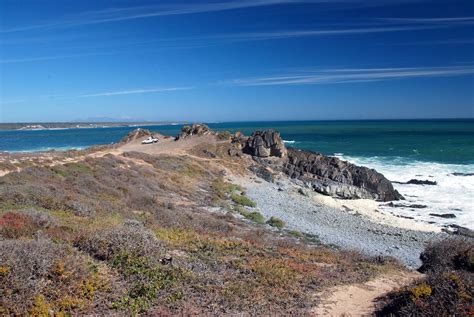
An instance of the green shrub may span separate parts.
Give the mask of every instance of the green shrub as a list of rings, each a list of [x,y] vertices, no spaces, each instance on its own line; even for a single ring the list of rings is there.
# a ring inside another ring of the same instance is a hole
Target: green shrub
[[[265,219],[263,215],[261,213],[257,212],[247,212],[249,211],[241,213],[245,218],[255,222],[258,223],[262,224],[265,223]]]
[[[131,285],[127,295],[114,303],[113,308],[120,310],[130,311],[134,315],[147,311],[153,304],[156,300],[160,291],[168,289],[182,279],[183,273],[181,269],[169,266],[165,266],[154,264],[146,257],[142,256],[137,256],[133,254],[125,252],[120,252],[112,261],[112,266],[116,268],[127,280]]]
[[[282,220],[276,217],[271,217],[266,223],[271,226],[279,229],[283,229],[286,225],[286,223]]]
[[[256,207],[256,203],[249,198],[243,194],[240,195],[236,193],[232,193],[231,198],[235,203],[243,206],[252,207],[252,208]]]
[[[211,187],[213,190],[216,196],[220,199],[228,199],[230,195],[231,195],[237,191],[242,193],[243,189],[241,186],[227,182],[226,182],[221,178],[217,178],[212,182]]]
[[[421,257],[423,265],[419,270],[426,273],[426,277],[401,290],[388,294],[384,300],[384,305],[377,314],[383,316],[472,316],[472,304],[474,296],[472,266],[472,260],[474,249],[474,244],[472,240],[457,238],[437,242],[429,245]]]
[[[292,230],[288,231],[288,234],[294,237],[298,238],[302,238],[303,236],[303,235],[300,231],[296,230]]]

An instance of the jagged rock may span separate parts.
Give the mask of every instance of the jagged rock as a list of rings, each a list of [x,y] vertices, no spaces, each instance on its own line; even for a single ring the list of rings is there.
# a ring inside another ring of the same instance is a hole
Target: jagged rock
[[[203,124],[194,124],[191,126],[183,126],[181,133],[175,138],[176,141],[187,138],[191,136],[202,136],[206,135],[215,134],[207,125]]]
[[[152,132],[146,129],[139,128],[132,131],[123,138],[122,139],[120,142],[121,143],[126,143],[139,139],[146,137],[149,137],[153,135]]]
[[[459,235],[471,238],[474,238],[474,231],[468,228],[452,224],[452,225],[448,226],[454,229],[454,231],[449,231],[443,230],[443,231],[454,234],[455,235]]]
[[[456,218],[456,215],[454,214],[442,214],[430,213],[429,215],[431,216],[443,218],[448,219]]]
[[[437,185],[437,183],[436,181],[422,180],[412,179],[405,183],[407,184],[424,185]]]
[[[255,175],[263,179],[268,182],[273,183],[274,181],[274,176],[272,172],[271,172],[266,168],[262,166],[258,165],[253,165],[249,167],[250,170],[255,173]]]
[[[298,179],[310,185],[317,192],[327,195],[345,199],[355,199],[362,198],[373,199],[381,201],[387,201],[403,199],[403,196],[394,189],[390,181],[386,179],[383,175],[372,169],[355,165],[334,157],[328,157],[317,153],[293,149],[288,149],[288,159],[286,164],[284,165],[283,170],[289,177]]]
[[[239,149],[233,146],[230,148],[229,148],[228,152],[229,156],[234,157],[240,157],[242,153],[243,152]]]
[[[334,157],[329,157],[313,152],[286,148],[283,141],[278,132],[272,130],[256,131],[247,139],[240,135],[233,137],[234,144],[244,144],[242,152],[253,156],[253,160],[259,164],[277,171],[282,172],[304,184],[305,186],[323,194],[344,199],[373,199],[381,201],[388,201],[404,199],[402,195],[395,190],[391,182],[375,170],[355,165]]]
[[[212,158],[216,158],[217,156],[215,153],[210,151],[206,149],[207,150],[203,150],[203,153],[209,157]]]
[[[423,209],[428,207],[427,205],[417,204],[412,204],[408,205],[404,204],[394,204],[393,202],[389,202],[391,203],[385,205],[385,206],[399,208],[412,208]]]
[[[455,173],[451,173],[451,175],[456,176],[474,176],[474,173],[467,173],[453,172]]]
[[[309,197],[309,193],[304,189],[303,188],[299,188],[298,191],[298,193],[304,196]]]
[[[243,149],[243,152],[257,157],[278,157],[283,158],[287,156],[287,150],[282,139],[281,140],[280,133],[272,130],[266,130],[264,131],[257,131],[253,133],[251,137],[247,139],[246,143]]]

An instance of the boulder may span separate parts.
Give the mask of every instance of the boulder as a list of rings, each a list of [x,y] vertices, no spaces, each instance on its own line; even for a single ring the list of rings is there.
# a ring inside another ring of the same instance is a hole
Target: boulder
[[[274,181],[274,176],[272,172],[268,169],[260,165],[253,165],[249,167],[249,170],[253,172],[258,177],[270,183],[273,183]]]
[[[121,143],[126,143],[139,139],[146,137],[149,137],[153,135],[152,132],[146,129],[145,129],[140,128],[136,129],[127,134],[120,142]]]
[[[287,156],[287,150],[282,139],[281,138],[280,133],[272,130],[267,130],[263,131],[257,131],[253,133],[251,137],[248,138],[244,147],[243,148],[243,152],[251,155],[257,157],[276,157],[283,158]]]
[[[176,141],[187,138],[193,136],[201,136],[215,134],[207,125],[203,124],[193,124],[192,126],[186,125],[188,126],[183,126],[183,127],[180,134],[175,138]]]

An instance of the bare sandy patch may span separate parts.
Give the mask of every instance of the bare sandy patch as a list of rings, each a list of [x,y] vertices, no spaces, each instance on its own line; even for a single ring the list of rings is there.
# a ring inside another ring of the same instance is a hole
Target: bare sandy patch
[[[409,284],[423,276],[422,274],[416,272],[400,273],[396,273],[383,275],[366,283],[349,285],[336,287],[326,291],[322,294],[317,294],[322,298],[322,303],[311,312],[314,316],[371,316],[375,313],[377,299],[391,291]]]
[[[435,225],[419,222],[412,219],[401,218],[389,213],[384,212],[379,209],[380,203],[369,199],[345,200],[336,199],[331,197],[315,193],[310,196],[315,202],[344,211],[362,215],[378,223],[405,229],[430,232],[441,232],[441,228]]]

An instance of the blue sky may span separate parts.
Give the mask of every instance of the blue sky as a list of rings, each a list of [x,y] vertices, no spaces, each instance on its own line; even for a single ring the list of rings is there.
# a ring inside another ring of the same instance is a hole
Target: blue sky
[[[61,121],[95,118],[112,118],[121,120],[202,121],[433,118],[474,118],[474,1],[438,0],[273,0],[209,1],[171,0],[167,1],[119,0],[113,1],[93,0],[0,0],[0,122]]]

